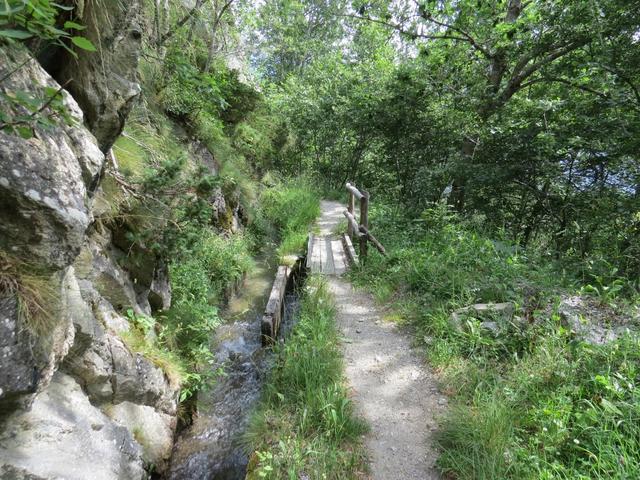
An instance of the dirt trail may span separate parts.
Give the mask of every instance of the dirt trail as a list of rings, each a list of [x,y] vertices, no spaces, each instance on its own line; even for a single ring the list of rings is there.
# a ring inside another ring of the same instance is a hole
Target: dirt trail
[[[438,454],[434,447],[433,433],[436,427],[435,417],[445,408],[446,400],[438,391],[435,380],[419,354],[412,350],[410,339],[393,324],[383,321],[383,315],[371,296],[364,292],[354,290],[350,283],[336,276],[328,276],[328,283],[338,306],[337,323],[344,337],[343,348],[346,365],[346,374],[353,391],[353,399],[359,411],[372,428],[365,440],[370,459],[371,478],[375,480],[428,480],[441,478],[433,466]],[[337,202],[323,201],[321,205],[322,215],[319,221],[320,235],[329,236],[335,227],[342,219],[343,206]]]

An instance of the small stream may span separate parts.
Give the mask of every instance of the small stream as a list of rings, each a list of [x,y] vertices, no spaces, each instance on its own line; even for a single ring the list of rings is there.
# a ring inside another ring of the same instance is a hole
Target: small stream
[[[246,430],[251,414],[259,399],[263,384],[272,364],[271,350],[262,348],[260,335],[262,314],[271,289],[276,266],[270,265],[266,256],[258,260],[256,268],[247,278],[236,294],[231,297],[222,315],[227,321],[217,329],[211,344],[216,355],[214,370],[223,364],[225,373],[211,390],[200,392],[198,399],[198,410],[193,420],[193,424],[181,433],[175,445],[168,480],[244,480],[249,457],[240,440],[242,433]],[[294,291],[286,296],[282,330],[286,332],[295,321],[299,307],[298,296]]]

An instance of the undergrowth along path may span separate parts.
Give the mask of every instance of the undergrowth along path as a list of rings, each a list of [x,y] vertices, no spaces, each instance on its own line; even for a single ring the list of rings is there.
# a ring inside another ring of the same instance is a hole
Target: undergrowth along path
[[[337,324],[343,336],[342,346],[346,365],[345,370],[348,382],[353,391],[353,400],[359,412],[372,428],[364,441],[370,458],[371,480],[433,480],[441,478],[434,466],[438,454],[433,437],[436,429],[436,417],[445,408],[446,400],[438,391],[436,380],[420,355],[412,349],[410,338],[394,324],[384,321],[382,313],[370,294],[355,290],[349,282],[337,276],[327,276],[327,282],[337,304]],[[337,202],[321,201],[321,217],[318,222],[321,237],[329,238],[343,217],[344,206]]]

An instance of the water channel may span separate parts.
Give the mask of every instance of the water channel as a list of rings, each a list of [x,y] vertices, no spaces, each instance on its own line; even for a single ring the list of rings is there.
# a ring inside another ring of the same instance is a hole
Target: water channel
[[[213,369],[223,366],[224,372],[213,388],[199,394],[197,411],[192,424],[179,435],[173,453],[170,472],[167,477],[171,480],[241,480],[245,478],[248,461],[248,454],[241,440],[242,434],[246,429],[252,412],[260,397],[262,386],[272,364],[271,350],[262,347],[260,335],[262,314],[270,292],[276,269],[272,254],[257,260],[256,268],[248,275],[243,284],[230,299],[222,315],[226,322],[216,330],[212,343],[213,350],[216,354]],[[299,304],[296,291],[287,293],[282,328],[287,331],[296,318]]]

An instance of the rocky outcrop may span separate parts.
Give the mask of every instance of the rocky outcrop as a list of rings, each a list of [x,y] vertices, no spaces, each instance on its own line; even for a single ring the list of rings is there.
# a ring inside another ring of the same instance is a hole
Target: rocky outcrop
[[[85,116],[72,96],[63,91],[65,107],[73,120],[72,125],[52,116],[54,126],[46,129],[36,126],[30,140],[0,130],[0,352],[0,479],[146,479],[145,468],[165,469],[171,448],[176,422],[178,386],[167,378],[163,370],[125,343],[131,324],[121,313],[130,308],[139,315],[170,307],[171,293],[167,267],[149,255],[136,265],[114,243],[106,218],[111,212],[107,196],[97,211],[100,221],[95,221],[92,195],[99,187],[105,161],[101,148],[114,140],[139,89],[135,83],[137,55],[135,33],[131,35],[135,18],[127,15],[138,8],[137,2],[106,1],[99,6],[85,3],[84,16],[91,39],[102,51],[91,58],[80,56],[77,63],[68,66],[74,93],[85,111],[87,123],[99,137],[100,143],[83,125]],[[57,90],[59,86],[21,47],[0,48],[0,77],[15,69],[0,86],[5,91],[35,92],[46,86]],[[24,315],[30,301],[45,314],[40,318]]]
[[[15,410],[28,408],[35,394],[46,388],[58,366],[68,353],[74,339],[75,332],[70,317],[64,307],[67,302],[66,291],[62,286],[68,274],[68,269],[61,273],[34,281],[30,279],[31,284],[21,286],[25,291],[1,292],[0,297],[0,421]],[[48,301],[47,305],[30,305],[31,302],[43,303]],[[47,290],[46,294],[38,293],[36,289]],[[43,295],[38,298],[31,296]],[[43,312],[46,307],[49,311]]]
[[[108,302],[86,281],[78,281],[73,267],[68,267],[61,281],[60,305],[57,309],[60,325],[67,328],[66,336],[52,332],[49,339],[53,348],[45,352],[42,348],[29,349],[15,339],[27,331],[15,327],[17,312],[14,301],[7,300],[0,302],[2,317],[0,324],[2,344],[2,385],[11,387],[13,391],[4,388],[8,405],[5,414],[14,413],[5,420],[7,434],[0,436],[0,465],[0,478],[63,478],[67,479],[102,478],[107,479],[142,478],[143,465],[154,465],[159,472],[166,467],[176,425],[178,386],[169,381],[163,371],[142,355],[131,351],[120,337],[130,328],[129,322],[118,314]],[[87,458],[106,455],[104,462],[91,466],[91,461],[80,462],[71,469],[64,449]],[[16,398],[34,400],[31,409],[17,408]],[[30,336],[28,345],[38,346]],[[56,436],[65,436],[58,445]],[[103,411],[112,416],[114,421],[104,416]],[[57,368],[54,380],[48,383]],[[144,438],[144,448],[138,446]]]
[[[125,253],[112,244],[111,231],[106,230],[102,232],[94,231],[83,246],[74,264],[79,279],[91,283],[94,289],[118,311],[123,311],[131,307],[136,313],[150,314],[151,310],[147,297],[149,290],[142,282],[138,282],[124,269],[119,264],[118,257],[126,257]],[[153,273],[154,260],[152,257],[150,269]]]
[[[172,385],[161,370],[142,355],[132,352],[119,336],[127,334],[130,328],[129,322],[123,318],[89,281],[79,281],[70,274],[66,282],[68,308],[76,333],[71,353],[62,368],[72,375],[83,387],[92,403],[97,405],[114,404],[127,401],[149,406],[170,415],[175,415],[177,407],[178,385]]]
[[[65,267],[72,262],[84,241],[85,232],[91,221],[91,214],[88,207],[88,195],[95,184],[104,164],[104,156],[98,147],[94,137],[82,126],[83,114],[78,105],[68,94],[64,93],[64,103],[68,112],[77,124],[70,126],[60,119],[54,128],[36,127],[33,138],[26,139],[0,131],[0,249],[10,253],[51,272]],[[51,87],[57,90],[59,86],[34,60],[21,67],[0,85],[3,92],[27,91]],[[4,76],[29,58],[25,49],[3,47],[0,51],[0,76]],[[2,110],[13,107],[0,103]]]
[[[557,311],[563,325],[578,339],[594,345],[601,345],[612,342],[632,331],[636,331],[640,322],[640,317],[635,318],[630,314],[617,311],[609,305],[603,303],[592,297],[575,295],[562,298],[558,306]]]
[[[82,24],[88,27],[82,32],[97,48],[98,52],[77,51],[78,57],[74,58],[70,56],[63,62],[64,68],[54,74],[61,83],[69,82],[67,88],[80,105],[85,113],[87,125],[98,140],[101,150],[106,153],[123,129],[126,118],[141,91],[137,78],[137,67],[142,43],[141,4],[139,0],[103,0],[99,2],[82,2],[83,8],[77,12]]]
[[[168,467],[173,445],[173,437],[176,424],[175,417],[157,411],[150,407],[128,402],[122,402],[106,410],[107,415],[118,424],[123,426],[133,433],[136,440],[142,447],[144,462],[154,466],[157,471],[164,471]]]
[[[57,373],[48,388],[36,398],[30,411],[15,413],[8,423],[8,427],[0,431],[0,478],[6,479],[23,478],[27,479],[104,480],[135,480],[147,478],[143,467],[142,448],[134,439],[130,430],[114,422],[89,402],[79,385],[68,375]]]
[[[153,311],[166,310],[171,307],[171,296],[172,292],[170,282],[168,267],[163,261],[157,261],[152,282],[149,288],[148,300]]]
[[[514,320],[521,321],[520,317],[514,317],[515,307],[513,303],[508,302],[506,303],[481,303],[472,305],[458,309],[451,314],[450,319],[450,324],[456,331],[463,331],[465,327],[465,321],[470,318],[478,319],[482,328],[496,334],[509,322]]]

